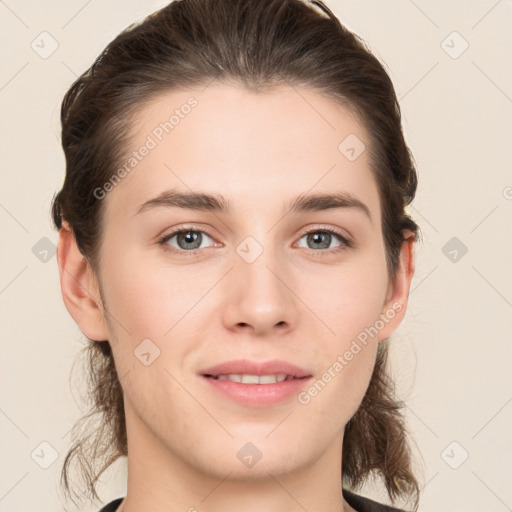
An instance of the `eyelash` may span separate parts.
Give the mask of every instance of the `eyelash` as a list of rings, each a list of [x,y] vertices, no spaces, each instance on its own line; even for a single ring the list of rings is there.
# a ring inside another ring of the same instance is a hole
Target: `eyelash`
[[[324,257],[326,252],[328,256],[334,254],[344,251],[353,247],[352,241],[339,231],[333,228],[317,228],[303,232],[298,239],[302,238],[306,235],[313,233],[328,233],[337,237],[342,244],[332,249],[323,250],[319,249],[310,249],[319,257]],[[167,242],[176,235],[185,232],[204,233],[213,239],[214,237],[204,230],[200,229],[196,229],[192,226],[184,226],[160,238],[158,242],[162,246],[164,250],[172,253],[181,255],[194,256],[205,248],[187,251],[183,250],[178,250],[170,246]]]

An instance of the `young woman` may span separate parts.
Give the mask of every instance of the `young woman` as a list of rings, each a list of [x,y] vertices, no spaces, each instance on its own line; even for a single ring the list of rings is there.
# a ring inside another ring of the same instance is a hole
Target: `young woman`
[[[380,511],[417,508],[419,488],[413,469],[401,408],[386,370],[388,338],[404,318],[413,270],[413,249],[419,228],[404,210],[414,197],[418,178],[402,132],[400,111],[390,77],[357,36],[347,30],[323,3],[295,0],[177,0],[121,33],[67,92],[62,105],[62,142],[66,158],[66,178],[53,203],[53,220],[59,231],[58,260],[63,297],[66,307],[86,337],[92,402],[90,414],[75,426],[75,443],[64,461],[63,486],[70,495],[70,468],[75,461],[92,496],[99,476],[120,456],[128,456],[127,495],[104,506],[103,512],[246,511]],[[394,508],[355,492],[373,476],[381,477]]]

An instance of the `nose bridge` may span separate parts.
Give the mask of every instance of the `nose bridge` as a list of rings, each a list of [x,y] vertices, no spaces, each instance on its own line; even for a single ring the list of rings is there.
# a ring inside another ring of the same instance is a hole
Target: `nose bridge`
[[[275,274],[286,272],[282,264],[282,253],[276,245],[271,232],[260,236],[258,241],[252,234],[248,236],[237,246],[236,251],[238,257],[235,267],[235,272],[247,287],[245,295],[253,292],[257,293],[264,292],[269,300],[273,297],[268,295],[283,294],[282,283]]]
[[[241,273],[246,280],[257,282],[260,279],[268,279],[273,276],[268,267],[273,268],[279,266],[279,260],[283,249],[277,246],[277,231],[269,227],[271,224],[269,219],[256,209],[252,209],[248,216],[250,219],[250,229],[245,230],[245,237],[236,245],[235,250],[237,256],[235,265],[236,271]]]

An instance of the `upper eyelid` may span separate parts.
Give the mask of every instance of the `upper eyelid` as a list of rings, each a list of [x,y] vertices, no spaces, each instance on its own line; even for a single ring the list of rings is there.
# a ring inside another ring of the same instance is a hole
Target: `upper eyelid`
[[[350,235],[341,233],[341,228],[335,228],[331,226],[323,225],[317,225],[300,231],[299,239],[312,232],[320,232],[324,231],[331,232],[336,236],[340,237],[340,241],[344,243],[347,242],[353,245],[353,237]],[[215,236],[209,233],[208,229],[202,228],[198,226],[184,225],[183,227],[179,227],[174,229],[167,234],[160,236],[158,240],[169,240],[181,232],[191,231],[204,233],[215,241]]]
[[[301,237],[311,232],[320,232],[324,231],[333,232],[350,240],[353,238],[347,231],[347,234],[343,234],[342,231],[345,231],[341,228],[324,225],[318,225],[308,228],[306,228],[300,232]]]

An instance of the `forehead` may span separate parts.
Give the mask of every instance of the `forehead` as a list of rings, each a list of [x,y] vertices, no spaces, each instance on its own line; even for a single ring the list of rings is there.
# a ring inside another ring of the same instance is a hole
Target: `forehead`
[[[168,189],[223,194],[235,208],[269,208],[274,204],[284,205],[299,194],[321,192],[347,191],[356,195],[372,209],[378,209],[378,192],[370,168],[368,134],[356,116],[344,106],[314,91],[296,86],[282,86],[260,92],[255,92],[231,85],[215,84],[202,89],[174,90],[158,95],[139,109],[128,129],[131,136],[123,162],[119,163],[118,170],[124,168],[123,176],[107,194],[107,215],[122,212],[131,215],[146,201]]]

